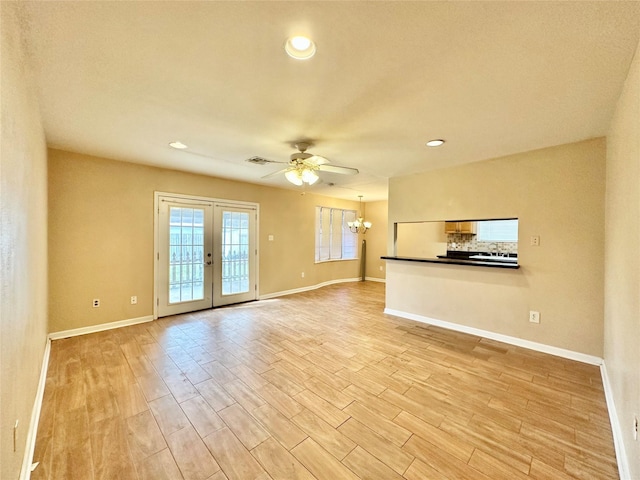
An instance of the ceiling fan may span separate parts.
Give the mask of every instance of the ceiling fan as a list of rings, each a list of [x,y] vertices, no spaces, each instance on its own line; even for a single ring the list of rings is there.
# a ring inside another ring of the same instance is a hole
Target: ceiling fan
[[[283,173],[288,181],[293,184],[299,186],[304,184],[313,185],[319,178],[317,172],[322,171],[339,174],[354,175],[359,173],[358,169],[349,167],[333,165],[324,157],[307,153],[310,144],[307,142],[299,142],[295,144],[298,152],[291,154],[289,162],[275,161],[256,156],[247,159],[247,162],[257,164],[264,165],[268,163],[274,163],[287,164],[288,166],[282,169],[264,176],[261,178],[269,178]]]

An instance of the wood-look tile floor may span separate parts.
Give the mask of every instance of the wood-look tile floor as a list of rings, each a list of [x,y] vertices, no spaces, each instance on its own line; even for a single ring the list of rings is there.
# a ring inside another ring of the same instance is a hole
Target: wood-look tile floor
[[[617,467],[599,368],[468,335],[447,331],[383,314],[385,285],[371,281],[333,286],[276,299],[170,317],[153,322],[53,342],[34,460],[41,462],[31,477],[35,479],[312,479],[554,479],[617,478]]]

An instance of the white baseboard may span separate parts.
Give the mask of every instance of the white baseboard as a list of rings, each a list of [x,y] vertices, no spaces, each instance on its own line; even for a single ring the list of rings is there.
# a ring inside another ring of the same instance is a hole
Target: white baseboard
[[[611,424],[615,450],[619,474],[621,480],[631,480],[630,471],[628,460],[624,446],[624,441],[621,426],[615,405],[613,393],[605,364],[604,361],[600,367],[607,407]]]
[[[489,331],[454,323],[431,318],[411,313],[385,308],[384,313],[436,326],[447,329],[469,334],[494,340],[532,350],[541,352],[589,364],[600,366],[603,362],[602,358],[586,354],[526,340]]]
[[[314,290],[325,286],[342,283],[356,282],[361,280],[360,276],[356,278],[351,278],[332,280],[309,286],[283,291],[265,294],[259,296],[259,300],[264,300],[278,297],[282,296]]]
[[[378,282],[382,283],[386,283],[386,279],[385,278],[369,277],[365,277],[365,280],[368,281]]]
[[[53,340],[88,334],[123,327],[153,321],[153,315],[147,315],[149,316],[140,317],[107,323],[91,326],[50,333],[48,336],[49,339]]]
[[[20,480],[29,480],[30,478],[33,459],[41,410],[44,394],[50,354],[51,344],[50,339],[47,339],[43,357],[41,371],[28,431],[25,450],[20,476]]]

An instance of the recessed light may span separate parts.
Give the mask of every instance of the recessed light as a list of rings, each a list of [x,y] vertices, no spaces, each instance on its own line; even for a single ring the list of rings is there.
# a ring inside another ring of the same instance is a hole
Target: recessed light
[[[176,141],[169,143],[169,146],[175,149],[187,149],[188,147],[188,146],[179,141]]]
[[[445,140],[441,139],[434,139],[427,142],[426,145],[430,147],[437,147],[443,145],[445,142]]]
[[[316,47],[314,42],[309,38],[302,36],[293,36],[286,40],[285,47],[286,53],[293,58],[302,60],[312,58],[316,52]]]

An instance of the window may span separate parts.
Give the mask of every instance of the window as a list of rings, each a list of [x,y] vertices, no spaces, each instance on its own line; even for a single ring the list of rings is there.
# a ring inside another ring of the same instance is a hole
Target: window
[[[500,220],[478,221],[477,224],[477,241],[490,242],[518,242],[518,219],[509,219],[507,220]]]
[[[352,210],[344,210],[335,208],[323,207],[318,206],[316,209],[316,231],[315,262],[321,262],[335,260],[357,259],[357,243],[358,235],[349,231],[348,222],[356,220],[356,212]]]

